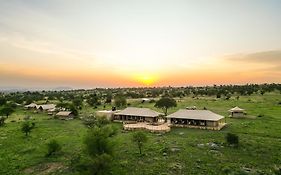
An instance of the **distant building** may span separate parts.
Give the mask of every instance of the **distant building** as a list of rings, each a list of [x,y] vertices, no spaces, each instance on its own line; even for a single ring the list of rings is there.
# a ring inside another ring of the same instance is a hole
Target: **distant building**
[[[23,106],[25,107],[23,108],[30,109],[36,109],[37,108],[37,104],[33,103],[32,103],[28,105]]]
[[[235,118],[240,118],[245,116],[245,109],[240,108],[237,106],[229,110],[230,114],[230,117],[235,117],[233,118],[237,117]]]
[[[45,104],[41,105],[37,105],[36,109],[37,107],[37,110],[43,111],[47,111],[51,109],[53,109],[57,106],[54,104]]]
[[[96,114],[97,117],[101,117],[104,116],[109,120],[113,120],[114,118],[114,114],[118,112],[120,112],[120,110],[114,110],[116,111],[110,110],[100,110],[102,111],[97,111]]]
[[[70,111],[61,111],[57,113],[56,116],[57,117],[60,119],[65,120],[73,119],[74,117],[73,113]]]
[[[158,121],[158,117],[164,114],[155,111],[148,108],[141,108],[131,107],[127,107],[127,108],[118,112],[114,114],[114,120],[127,121],[148,122],[156,122]]]
[[[171,114],[166,117],[169,125],[177,127],[183,127],[196,128],[203,129],[220,130],[221,128],[225,126],[225,117],[208,110],[191,110],[181,109],[176,112]]]

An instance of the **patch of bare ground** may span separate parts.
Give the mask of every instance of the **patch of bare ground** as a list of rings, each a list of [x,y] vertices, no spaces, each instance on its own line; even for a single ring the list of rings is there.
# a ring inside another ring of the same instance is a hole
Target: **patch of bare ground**
[[[59,171],[62,171],[66,169],[66,168],[62,163],[58,162],[52,162],[50,163],[44,163],[33,166],[25,169],[23,172],[27,174],[46,175]]]

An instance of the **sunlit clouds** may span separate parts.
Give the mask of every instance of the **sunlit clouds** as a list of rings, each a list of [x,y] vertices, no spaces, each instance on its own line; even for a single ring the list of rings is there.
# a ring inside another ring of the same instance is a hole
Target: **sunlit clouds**
[[[4,1],[0,3],[0,86],[48,87],[67,86],[80,88],[103,87],[161,86],[177,86],[194,85],[260,83],[269,82],[280,82],[281,38],[281,24],[280,1],[192,1],[174,0],[132,1],[128,0],[116,1],[66,1],[34,1]]]

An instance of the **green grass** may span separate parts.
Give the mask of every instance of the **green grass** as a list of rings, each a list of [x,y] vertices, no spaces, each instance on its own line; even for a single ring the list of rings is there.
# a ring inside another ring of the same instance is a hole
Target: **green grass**
[[[137,147],[131,140],[132,132],[125,132],[121,130],[121,124],[115,123],[111,124],[119,128],[117,136],[113,138],[115,142],[115,158],[112,170],[113,174],[130,174],[134,175],[153,174],[171,175],[174,174],[228,174],[240,171],[244,168],[252,169],[251,174],[273,174],[274,167],[280,167],[281,163],[281,105],[277,105],[281,98],[280,93],[268,93],[263,96],[259,95],[243,96],[238,100],[234,99],[226,100],[207,97],[192,98],[188,97],[179,100],[177,108],[169,109],[169,113],[176,111],[177,109],[195,105],[200,109],[204,107],[222,115],[228,116],[227,110],[237,105],[242,108],[246,109],[249,116],[257,116],[262,113],[264,116],[253,119],[235,119],[227,118],[226,120],[229,125],[221,131],[212,131],[182,128],[173,128],[171,132],[162,135],[147,133],[149,138],[148,143],[144,145],[144,156],[139,156]],[[62,164],[64,168],[50,173],[57,174],[79,174],[79,172],[71,171],[69,167],[73,155],[80,154],[84,157],[83,146],[83,138],[88,130],[80,120],[63,121],[50,119],[46,114],[35,114],[30,111],[26,111],[22,109],[17,109],[15,113],[9,117],[5,126],[0,128],[0,174],[10,174],[12,175],[30,173],[27,169],[31,169],[34,174],[46,172],[42,165],[52,162],[58,162]],[[36,128],[31,133],[30,137],[26,138],[20,130],[24,115],[30,115],[36,124]],[[46,159],[45,155],[47,150],[46,144],[52,139],[56,139],[62,146],[62,152],[59,154]],[[225,145],[225,136],[227,132],[232,132],[237,134],[241,140],[238,149]],[[134,100],[132,99],[127,101],[133,106],[144,107],[148,107],[161,112],[161,110],[153,107],[154,103],[140,103],[140,100]],[[93,113],[96,109],[86,106],[80,112],[81,116],[85,116]],[[220,146],[214,150],[208,146],[199,147],[198,144],[205,144],[211,142],[215,142]],[[103,109],[102,105],[97,109]],[[163,151],[167,154],[163,156]],[[105,107],[110,109],[110,106]]]

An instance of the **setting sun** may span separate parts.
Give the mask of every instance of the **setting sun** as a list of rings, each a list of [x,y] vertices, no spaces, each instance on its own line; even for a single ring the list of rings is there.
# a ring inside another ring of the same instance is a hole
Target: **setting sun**
[[[143,85],[148,86],[152,85],[156,83],[156,79],[157,79],[155,75],[143,74],[138,74],[140,75],[136,75],[135,78],[137,81],[138,82],[142,84]]]

